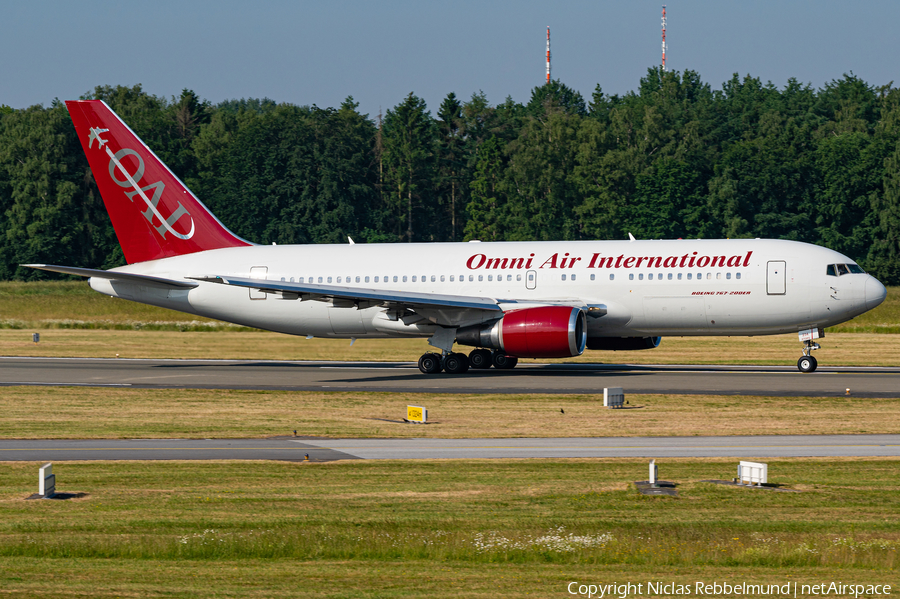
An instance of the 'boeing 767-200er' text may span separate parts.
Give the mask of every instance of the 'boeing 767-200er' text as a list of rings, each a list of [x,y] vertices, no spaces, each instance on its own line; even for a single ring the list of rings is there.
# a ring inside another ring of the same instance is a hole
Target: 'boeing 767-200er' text
[[[760,239],[387,244],[307,245],[255,245],[234,235],[210,212],[103,101],[66,101],[68,108],[128,264],[108,271],[40,264],[27,266],[88,277],[92,289],[109,295],[248,326],[295,335],[340,338],[383,337],[425,337],[438,352],[423,354],[418,363],[422,373],[462,373],[471,368],[513,368],[519,358],[568,358],[591,350],[637,350],[657,347],[661,336],[747,336],[796,333],[803,344],[798,366],[801,372],[814,372],[817,364],[811,353],[826,327],[842,323],[879,305],[886,297],[885,287],[846,256],[823,247],[791,241]],[[475,347],[468,355],[452,351],[455,344]]]

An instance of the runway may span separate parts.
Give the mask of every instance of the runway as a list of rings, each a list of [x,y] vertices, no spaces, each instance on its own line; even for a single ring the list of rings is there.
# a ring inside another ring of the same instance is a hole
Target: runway
[[[864,398],[900,397],[900,367],[820,367],[816,373],[802,374],[793,366],[742,366],[676,365],[654,366],[600,364],[551,364],[525,363],[512,370],[471,370],[465,375],[422,375],[413,363],[204,360],[166,360],[0,357],[0,386],[11,385],[280,390],[297,391],[357,391],[455,393],[512,393],[575,394],[602,393],[603,387],[623,387],[628,394],[703,394],[780,396],[844,396],[849,388],[853,397]]]
[[[556,438],[470,439],[297,439],[289,437],[269,439],[228,439],[78,440],[0,440],[0,461],[18,461],[51,462],[91,460],[265,460],[306,461],[306,454],[313,462],[349,459],[481,459],[514,458],[655,458],[676,457],[695,458],[718,457],[751,458],[822,457],[900,457],[900,435],[836,435],[798,436]]]

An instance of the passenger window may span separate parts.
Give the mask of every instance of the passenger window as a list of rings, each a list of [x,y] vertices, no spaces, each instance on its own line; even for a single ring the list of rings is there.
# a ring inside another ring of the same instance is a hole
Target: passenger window
[[[729,280],[731,279],[731,273],[729,272],[730,273],[726,273],[726,279]]]
[[[612,272],[609,276],[609,280],[611,280],[611,281],[615,279],[615,274],[613,273]],[[592,277],[593,279],[593,274]]]
[[[672,273],[668,273],[667,278],[668,280],[672,280],[673,279],[673,275]]]
[[[473,275],[469,275],[469,282],[473,282],[474,278]],[[481,279],[481,275],[479,275],[479,282]]]
[[[631,273],[629,275],[629,280],[634,280],[634,275],[635,274]]]
[[[562,274],[561,276],[561,280],[564,281],[566,281],[567,276],[566,274]]]
[[[440,275],[440,282],[444,282],[445,280],[445,275]]]
[[[360,277],[358,276],[356,276],[355,281],[356,283],[360,283]],[[366,278],[366,282],[368,282],[368,278]]]
[[[341,283],[341,277],[337,277],[336,283]],[[330,283],[330,280],[329,281]]]
[[[593,281],[595,280],[595,274],[592,273],[590,276],[590,280]]]
[[[303,282],[304,284],[304,277],[299,277],[298,280],[298,282],[302,284]]]
[[[416,276],[414,276],[416,275],[412,276],[412,282],[416,282]]]
[[[687,273],[687,280],[692,280],[692,273]]]
[[[323,277],[319,276],[321,277],[318,277],[318,283],[323,283]]]
[[[365,283],[369,283],[370,282],[370,278],[369,276],[365,276],[364,281]]]
[[[663,275],[662,273],[658,273],[657,277],[658,279],[659,280],[663,280]]]
[[[436,278],[435,275],[431,275],[431,279],[430,277],[431,282],[436,282]]]
[[[677,280],[682,280],[682,273],[678,273],[677,276]]]
[[[649,273],[648,276],[648,280],[653,280],[654,276],[653,273]]]
[[[574,281],[576,280],[576,274],[572,274],[571,276],[571,280]]]
[[[643,280],[644,277],[643,273],[640,273],[638,276],[638,280]]]
[[[454,282],[455,281],[455,277],[454,275],[450,275],[449,280],[450,282]]]
[[[332,283],[332,277],[330,276],[328,277],[327,278],[327,283]]]
[[[488,281],[492,281],[493,279],[493,275],[488,275]]]
[[[707,273],[707,280],[711,280],[712,276],[712,274],[711,273]]]
[[[403,276],[402,277],[402,282],[407,282],[407,276],[405,275]]]
[[[722,279],[721,278],[722,273],[716,273],[716,279],[718,280]]]
[[[520,282],[521,280],[521,274],[517,274],[516,277],[516,281]]]
[[[741,279],[741,273],[736,273],[736,279]]]
[[[379,276],[375,276],[374,278],[374,282],[377,283],[379,282]]]
[[[510,282],[512,281],[512,276],[513,275],[509,274],[507,276],[507,281]]]
[[[478,275],[478,281],[481,282],[483,281],[483,275]]]
[[[393,281],[394,283],[398,282],[398,276],[394,275],[396,276],[393,276]]]

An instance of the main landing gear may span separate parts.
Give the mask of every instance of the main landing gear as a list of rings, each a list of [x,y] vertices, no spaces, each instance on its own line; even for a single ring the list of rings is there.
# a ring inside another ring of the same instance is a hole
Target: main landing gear
[[[487,369],[493,366],[498,369],[513,369],[517,364],[519,358],[510,356],[499,350],[490,350],[481,348],[473,350],[469,355],[470,364],[472,368],[481,369]]]
[[[518,361],[517,357],[508,356],[503,352],[496,350],[492,351],[485,349],[475,349],[467,356],[461,353],[448,353],[444,356],[431,352],[422,355],[418,362],[418,367],[423,374],[436,374],[442,371],[452,374],[464,374],[469,368],[486,369],[492,366],[498,369],[511,369],[515,367]]]

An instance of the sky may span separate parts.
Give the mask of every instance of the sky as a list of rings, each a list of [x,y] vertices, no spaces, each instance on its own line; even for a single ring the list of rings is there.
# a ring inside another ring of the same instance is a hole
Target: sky
[[[399,104],[411,91],[425,100],[433,113],[449,91],[464,99],[482,90],[493,105],[508,97],[527,103],[533,88],[544,83],[546,27],[551,26],[552,77],[581,92],[588,101],[597,83],[610,95],[635,90],[649,67],[659,64],[661,51],[661,2],[644,0],[610,1],[457,0],[450,2],[385,0],[374,1],[162,0],[151,2],[69,1],[9,2],[0,11],[0,103],[16,108],[77,98],[99,85],[141,85],[149,93],[170,98],[186,87],[214,104],[232,98],[266,98],[300,105],[337,106],[351,94],[370,117]],[[895,37],[900,8],[898,0],[836,1],[746,0],[668,0],[667,65],[670,70],[694,70],[716,90],[735,73],[757,77],[782,88],[790,77],[818,88],[851,72],[875,87],[898,80]]]

